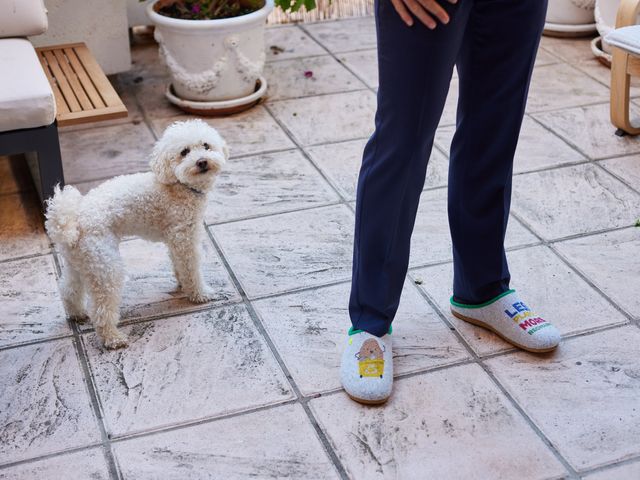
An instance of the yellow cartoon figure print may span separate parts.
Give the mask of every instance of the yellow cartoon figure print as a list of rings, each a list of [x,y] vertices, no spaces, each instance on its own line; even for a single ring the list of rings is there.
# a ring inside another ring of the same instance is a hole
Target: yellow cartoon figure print
[[[384,351],[384,347],[381,347],[376,340],[370,338],[363,343],[359,351],[355,355],[359,362],[359,370],[360,378],[365,377],[383,377],[384,367],[384,361],[383,357]]]

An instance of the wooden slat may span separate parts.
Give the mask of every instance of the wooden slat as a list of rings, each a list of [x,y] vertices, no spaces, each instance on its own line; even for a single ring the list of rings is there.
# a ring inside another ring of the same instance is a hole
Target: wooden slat
[[[44,56],[42,52],[38,52],[38,58],[54,93],[54,97],[56,104],[56,110],[58,114],[65,113],[69,113],[70,110],[64,99],[64,98],[58,87],[57,82],[53,78]]]
[[[86,123],[90,121],[101,121],[126,117],[128,113],[125,106],[121,107],[106,107],[99,110],[99,115],[94,114],[97,111],[87,112],[86,111],[80,112],[70,112],[57,117],[58,125],[61,126],[66,126]]]
[[[75,43],[62,45],[36,48],[38,53],[41,63],[54,92],[58,109],[56,118],[59,126],[72,125],[110,119],[126,117],[128,113],[126,108],[104,73],[84,43]]]
[[[104,74],[102,70],[85,45],[84,44],[73,49],[84,66],[93,83],[96,87],[107,106],[116,106],[123,103]]]
[[[54,50],[53,53],[58,62],[58,64],[62,70],[64,75],[71,87],[83,110],[91,110],[94,108],[92,104],[79,81],[77,76],[70,66],[67,59],[62,50]]]
[[[57,82],[67,104],[68,104],[71,111],[81,111],[82,109],[75,96],[72,89],[64,75],[52,51],[50,50],[44,52],[45,57],[53,75]]]
[[[65,48],[64,51],[73,69],[77,75],[85,91],[93,104],[94,108],[101,108],[106,106],[87,74],[83,66],[72,48]]]

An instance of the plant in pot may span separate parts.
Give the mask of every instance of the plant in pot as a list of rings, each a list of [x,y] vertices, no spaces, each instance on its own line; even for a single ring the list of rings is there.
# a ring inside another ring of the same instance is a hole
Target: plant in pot
[[[147,5],[147,12],[155,27],[155,38],[159,45],[160,56],[170,71],[171,82],[165,93],[170,101],[186,111],[205,115],[228,114],[243,110],[256,104],[266,91],[267,83],[262,75],[265,59],[264,30],[267,17],[274,7],[274,0],[157,0]],[[285,10],[297,10],[303,5],[308,9],[315,8],[315,0],[275,0]]]

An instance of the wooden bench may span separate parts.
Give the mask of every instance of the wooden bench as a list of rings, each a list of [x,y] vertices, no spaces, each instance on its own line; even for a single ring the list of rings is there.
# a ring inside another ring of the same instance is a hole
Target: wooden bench
[[[128,115],[127,109],[121,100],[97,62],[84,43],[74,43],[36,48],[37,54],[54,93],[57,113],[56,118],[58,126],[65,126],[125,117]]]

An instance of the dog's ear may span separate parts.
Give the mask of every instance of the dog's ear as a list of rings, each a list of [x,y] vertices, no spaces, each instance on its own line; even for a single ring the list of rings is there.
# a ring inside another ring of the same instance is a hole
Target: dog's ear
[[[162,139],[160,139],[154,146],[151,159],[149,164],[152,171],[155,175],[157,180],[161,183],[166,184],[173,184],[178,181],[173,170],[172,162],[171,162],[173,155],[171,151],[167,146],[163,144]]]

